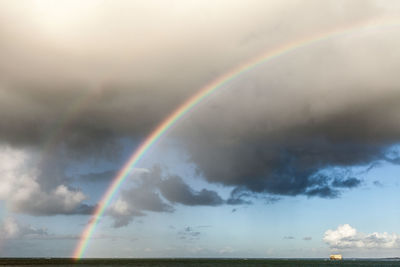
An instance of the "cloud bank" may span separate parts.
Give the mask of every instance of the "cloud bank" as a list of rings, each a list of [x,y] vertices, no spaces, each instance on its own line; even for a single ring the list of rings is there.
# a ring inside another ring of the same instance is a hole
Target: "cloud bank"
[[[328,230],[325,232],[323,240],[329,245],[331,249],[395,249],[400,247],[400,235],[396,233],[390,234],[386,232],[380,233],[376,232],[370,233],[365,233],[359,232],[348,224],[339,225],[337,229],[333,230]]]
[[[0,183],[1,199],[7,199],[13,211],[36,215],[89,213],[94,208],[83,204],[86,196],[80,189],[74,189],[64,167],[77,159],[84,161],[88,158],[113,159],[121,152],[121,139],[138,142],[186,99],[212,80],[261,53],[295,40],[377,18],[397,16],[400,9],[397,1],[311,1],[242,1],[194,2],[182,1],[161,3],[152,1],[85,4],[76,9],[67,1],[59,3],[61,8],[24,0],[17,5],[10,1],[0,2],[0,144],[28,153],[32,150],[45,161],[29,168],[22,164],[11,173],[7,171]],[[389,157],[386,151],[400,141],[399,112],[399,57],[400,37],[397,30],[384,28],[376,31],[360,31],[350,36],[342,36],[301,48],[260,66],[234,80],[202,104],[170,133],[188,154],[189,161],[208,182],[234,188],[231,199],[223,200],[216,192],[206,189],[194,191],[177,176],[171,176],[146,191],[123,192],[113,211],[126,221],[116,224],[121,225],[135,215],[140,216],[145,211],[172,212],[174,204],[193,205],[249,204],[244,198],[255,194],[271,196],[266,202],[274,202],[281,196],[338,197],[343,191],[362,185],[362,177],[335,174],[337,168],[347,169],[356,166],[370,166],[379,161],[399,162],[399,156]],[[125,203],[137,202],[134,207]],[[104,173],[103,181],[110,173]]]
[[[317,1],[287,1],[271,2],[253,1],[246,3],[239,1],[223,1],[212,3],[178,1],[174,4],[126,2],[81,5],[78,12],[74,6],[68,6],[68,1],[63,2],[58,9],[43,1],[42,5],[24,0],[25,10],[11,2],[1,3],[1,21],[0,36],[2,43],[0,54],[3,59],[0,65],[0,140],[16,146],[32,145],[36,146],[46,144],[51,138],[56,143],[65,144],[70,150],[83,152],[112,150],[114,139],[123,136],[143,137],[171,111],[208,82],[235,66],[260,53],[286,42],[328,29],[391,14],[388,10],[368,1],[333,1],[328,4]],[[316,10],[324,14],[323,18],[314,16]],[[271,98],[273,90],[269,90],[264,97]],[[373,43],[363,50],[376,49]],[[323,83],[331,77],[317,78]],[[286,79],[281,73],[275,80]],[[313,52],[312,57],[318,56],[318,51]],[[127,14],[121,10],[131,10]],[[50,21],[57,18],[57,23]]]

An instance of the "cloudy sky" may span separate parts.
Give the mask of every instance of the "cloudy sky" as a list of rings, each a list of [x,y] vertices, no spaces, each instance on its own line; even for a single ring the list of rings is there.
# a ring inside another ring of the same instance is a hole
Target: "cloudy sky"
[[[336,0],[230,1],[90,1],[22,1],[0,0],[0,257],[71,256],[94,209],[118,171],[148,134],[187,99],[212,81],[254,58],[287,44],[336,31],[341,33],[294,49],[254,67],[224,84],[213,94],[192,110],[150,149],[126,179],[101,219],[84,256],[89,257],[326,257],[331,253],[340,253],[347,257],[380,257],[399,256],[400,240],[399,176],[400,144],[400,3],[396,1]]]

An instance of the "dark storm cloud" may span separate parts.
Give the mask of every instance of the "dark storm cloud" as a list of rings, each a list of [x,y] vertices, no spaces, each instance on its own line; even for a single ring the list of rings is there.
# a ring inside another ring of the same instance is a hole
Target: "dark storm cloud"
[[[25,151],[35,149],[44,163],[37,163],[36,175],[26,179],[14,174],[7,178],[14,191],[6,194],[14,211],[35,214],[60,214],[87,213],[92,207],[82,204],[86,196],[70,184],[77,179],[66,176],[67,167],[78,161],[85,164],[92,157],[110,160],[120,160],[122,137],[138,142],[184,101],[209,82],[253,57],[289,42],[382,16],[398,15],[398,2],[352,1],[311,1],[232,1],[202,2],[182,1],[175,5],[160,1],[104,3],[88,7],[89,17],[80,17],[76,10],[46,8],[26,0],[23,8],[11,1],[0,2],[0,143]],[[248,204],[253,194],[337,197],[344,188],[352,188],[360,184],[359,177],[337,177],[319,174],[326,168],[370,165],[381,160],[399,164],[398,156],[386,154],[388,148],[399,141],[399,56],[400,39],[397,32],[389,29],[368,35],[341,36],[302,48],[262,65],[231,82],[228,90],[222,90],[200,105],[176,130],[179,142],[190,155],[190,160],[208,182],[239,189],[224,204]],[[221,205],[221,198],[217,193],[206,189],[195,191],[177,179],[167,178],[143,186],[145,191],[122,194],[125,201],[138,203],[133,209],[120,202],[115,212],[125,218],[121,225],[146,211],[172,211],[173,207],[165,201],[187,205]],[[182,189],[182,195],[172,195],[171,183]],[[20,191],[24,198],[10,198]],[[96,178],[107,179],[105,172]]]
[[[338,197],[339,193],[339,191],[337,190],[335,190],[328,186],[323,186],[321,187],[313,188],[306,191],[305,192],[304,194],[311,197],[316,196],[324,198],[334,198]],[[312,184],[311,185],[312,187]]]
[[[399,103],[395,101],[384,101],[385,105],[390,105],[391,112],[383,113],[381,102],[375,107],[368,103],[363,112],[339,111],[342,115],[334,115],[335,118],[323,118],[322,121],[287,122],[288,126],[282,129],[271,130],[255,129],[254,125],[247,127],[245,133],[240,129],[235,129],[230,132],[219,132],[210,126],[202,127],[204,136],[213,136],[213,138],[204,139],[196,135],[196,140],[189,138],[189,149],[192,159],[197,165],[208,181],[244,188],[256,193],[264,192],[273,194],[290,195],[304,194],[309,196],[336,197],[339,192],[336,188],[353,188],[360,185],[360,179],[353,177],[337,177],[319,174],[326,168],[335,167],[367,166],[375,161],[386,160],[386,151],[400,140],[400,131],[395,122],[396,114],[400,111],[397,107]],[[233,129],[222,116],[215,115],[221,122],[223,127]],[[391,98],[400,99],[398,93],[393,93]],[[393,163],[398,159],[389,159]]]
[[[328,169],[337,168],[346,170],[356,166],[368,169],[383,160],[397,165],[400,158],[391,147],[400,142],[400,128],[397,122],[400,111],[400,96],[399,92],[400,80],[396,74],[399,64],[383,51],[376,52],[374,58],[380,60],[369,65],[353,60],[354,55],[359,57],[356,47],[361,44],[362,40],[354,40],[354,43],[346,43],[346,47],[335,48],[332,55],[320,47],[318,51],[325,60],[320,61],[316,59],[287,57],[278,62],[285,68],[262,67],[231,85],[230,88],[208,102],[203,109],[192,115],[191,120],[186,120],[179,134],[186,143],[190,156],[190,160],[196,164],[199,172],[210,182],[232,186],[252,192],[294,196],[299,195],[314,196],[331,198],[338,197],[343,189],[361,186],[361,177],[325,173]],[[391,65],[386,69],[381,71],[381,64]],[[351,78],[354,73],[363,78],[357,79]],[[388,49],[393,50],[392,44],[387,42]],[[347,49],[353,51],[349,56]],[[347,65],[340,67],[345,61]]]
[[[312,33],[380,15],[384,12],[368,1],[342,1],[336,4],[339,10],[319,1],[250,2],[236,1],[209,3],[183,1],[179,4],[166,7],[160,1],[155,5],[160,8],[150,8],[155,4],[150,1],[144,5],[134,2],[96,4],[90,8],[91,22],[72,21],[64,16],[58,16],[57,23],[51,21],[57,14],[48,14],[51,10],[42,10],[34,3],[24,2],[27,8],[22,9],[11,2],[1,3],[0,54],[0,141],[17,146],[41,146],[50,142],[54,146],[62,145],[76,155],[83,153],[93,153],[101,156],[114,154],[118,149],[115,140],[121,137],[142,138],[182,102],[203,86],[232,67],[262,52],[278,45]],[[318,16],[319,24],[302,19],[313,14],[315,10],[325,14],[325,20]],[[282,18],[281,12],[296,23],[295,32],[292,22]],[[120,10],[132,10],[133,14],[124,14]],[[180,10],[185,7],[190,16]]]
[[[169,201],[173,203],[180,203],[184,205],[192,206],[203,205],[212,206],[216,206],[220,205],[224,202],[217,192],[204,189],[197,192],[192,189],[186,184],[183,181],[180,177],[176,176],[172,176],[160,182],[162,183],[159,185],[160,191],[165,198]]]
[[[248,198],[252,197],[252,194],[244,189],[245,188],[236,187],[231,191],[230,196],[226,201],[227,204],[230,205],[237,205],[248,204],[252,204],[252,203]]]
[[[189,206],[216,206],[224,204],[225,202],[219,195],[217,192],[205,189],[204,188],[198,191],[193,189],[187,184],[183,180],[180,176],[174,175],[163,174],[161,168],[155,165],[149,172],[144,172],[140,174],[140,178],[137,182],[139,188],[151,190],[158,190],[162,197],[173,204],[181,204]]]
[[[335,187],[351,188],[359,186],[361,182],[359,179],[353,177],[345,180],[336,179],[332,182],[332,186]]]

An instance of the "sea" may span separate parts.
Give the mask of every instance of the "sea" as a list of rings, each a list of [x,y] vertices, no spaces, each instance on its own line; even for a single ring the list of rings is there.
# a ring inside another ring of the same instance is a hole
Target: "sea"
[[[148,266],[155,267],[165,267],[180,266],[197,267],[214,267],[258,266],[400,266],[400,258],[370,259],[346,259],[338,261],[332,261],[328,259],[286,259],[282,258],[276,259],[244,259],[246,258],[238,259],[208,259],[182,258],[176,259],[172,258],[164,259],[116,259],[100,258],[82,259],[78,261],[67,258],[0,258],[0,266],[87,266],[137,266],[144,267]]]

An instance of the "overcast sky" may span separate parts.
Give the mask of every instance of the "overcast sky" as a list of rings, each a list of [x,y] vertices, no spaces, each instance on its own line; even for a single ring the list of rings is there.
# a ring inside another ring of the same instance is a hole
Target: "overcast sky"
[[[178,122],[144,157],[131,173],[107,209],[94,234],[85,257],[325,257],[331,253],[341,253],[346,257],[396,256],[400,247],[400,217],[399,202],[400,80],[400,3],[396,1],[221,1],[22,1],[0,0],[0,256],[71,256],[81,234],[99,200],[118,171],[147,135],[182,103],[212,81],[262,54],[290,43],[331,32],[353,30],[299,47],[256,66],[226,83]]]

